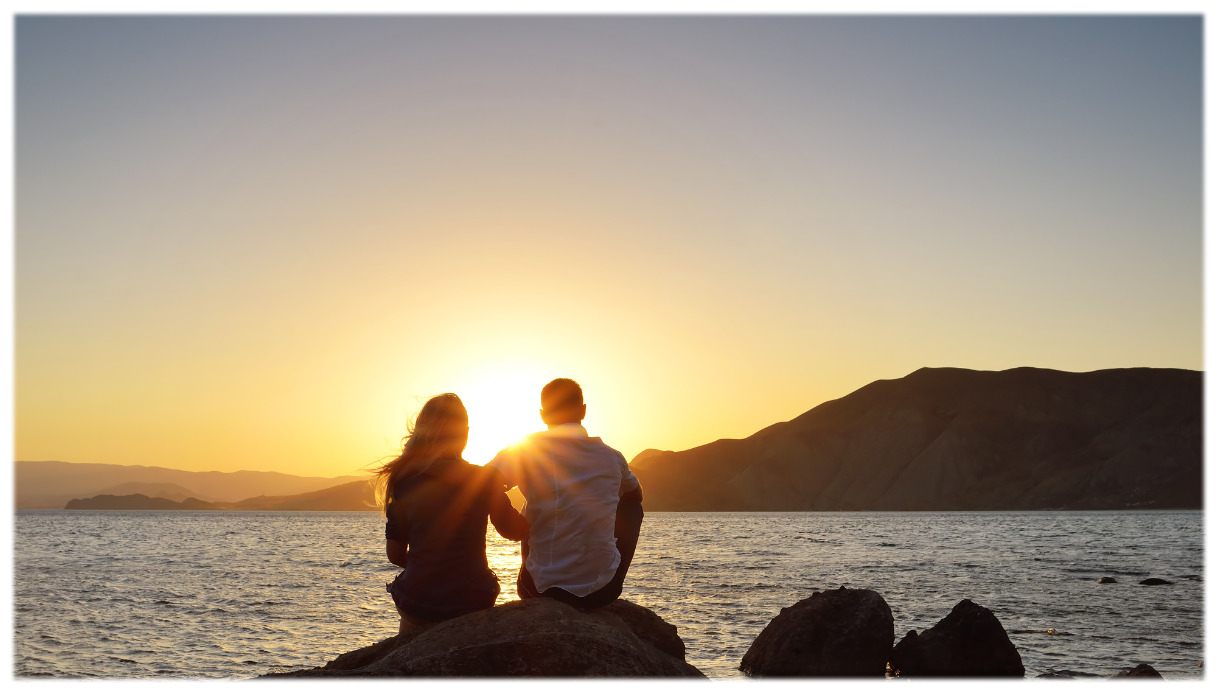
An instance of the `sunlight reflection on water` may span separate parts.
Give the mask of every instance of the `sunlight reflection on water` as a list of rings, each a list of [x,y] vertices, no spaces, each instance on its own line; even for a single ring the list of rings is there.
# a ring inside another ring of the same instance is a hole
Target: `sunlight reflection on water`
[[[736,668],[750,643],[780,610],[820,590],[846,586],[875,589],[889,602],[897,636],[931,627],[965,597],[993,610],[1020,651],[1029,677],[1055,670],[1083,676],[1109,675],[1145,660],[1168,678],[1200,678],[1203,674],[1203,514],[1198,512],[1084,513],[648,513],[623,595],[673,623],[686,645],[688,661],[712,678],[741,677]],[[15,668],[16,676],[246,678],[267,672],[320,665],[342,653],[396,633],[397,617],[384,586],[399,570],[384,559],[383,518],[377,513],[295,513],[20,511],[15,521]],[[520,546],[489,531],[487,560],[501,582],[500,603],[514,601]],[[1174,580],[1174,585],[1142,588],[1137,581],[1150,576]],[[1097,584],[1100,576],[1116,576],[1117,584]]]
[[[509,541],[499,536],[493,528],[488,528],[487,543],[487,558],[488,564],[499,580],[501,588],[500,593],[496,600],[496,605],[518,600],[516,592],[516,579],[521,563],[520,543]]]

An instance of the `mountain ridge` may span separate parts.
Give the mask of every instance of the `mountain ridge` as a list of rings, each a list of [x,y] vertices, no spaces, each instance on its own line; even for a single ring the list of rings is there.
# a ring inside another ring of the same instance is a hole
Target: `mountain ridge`
[[[69,500],[105,494],[133,483],[132,490],[149,490],[158,485],[171,485],[181,487],[172,494],[179,497],[183,492],[198,499],[206,499],[216,502],[235,502],[257,495],[292,495],[320,490],[353,481],[365,479],[366,475],[350,475],[335,477],[309,477],[292,475],[280,472],[240,471],[232,472],[179,470],[166,467],[54,461],[15,461],[14,466],[14,493],[16,509],[61,509]]]
[[[681,452],[646,451],[630,462],[644,489],[644,508],[655,510],[1000,510],[1201,507],[1201,372],[1181,369],[1129,368],[1076,373],[1028,367],[995,372],[950,368],[922,368],[902,378],[874,381],[841,398],[827,401],[788,421],[770,425],[743,439],[723,439]]]
[[[1028,367],[989,372],[950,367],[919,369],[902,378],[874,381],[843,397],[825,402],[788,421],[772,424],[743,439],[721,439],[683,451],[643,450],[629,463],[642,484],[648,511],[899,510],[1030,510],[1047,509],[1202,508],[1201,371],[1139,367],[1076,373]],[[135,465],[92,465],[199,475],[256,475],[261,484],[286,479],[308,491],[217,499],[167,481],[113,482],[101,489],[67,496],[56,506],[164,509],[335,510],[375,509],[366,477],[294,477],[278,472],[193,472]],[[114,494],[115,489],[150,490],[170,489],[174,498]],[[74,464],[17,462],[18,499],[22,499],[22,469],[34,465]],[[60,473],[57,480],[83,482],[72,474]]]

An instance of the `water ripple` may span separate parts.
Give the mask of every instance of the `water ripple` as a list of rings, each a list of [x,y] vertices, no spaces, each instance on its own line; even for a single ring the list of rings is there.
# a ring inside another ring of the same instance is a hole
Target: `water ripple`
[[[994,611],[1022,655],[1029,676],[1104,677],[1147,660],[1167,678],[1202,678],[1204,674],[1202,512],[1060,513],[649,513],[623,597],[648,607],[676,626],[687,646],[687,660],[714,678],[741,678],[736,666],[752,641],[780,610],[818,591],[844,586],[873,588],[889,601],[898,635],[931,627],[966,597]],[[322,664],[338,654],[395,633],[398,619],[383,585],[398,569],[384,560],[383,519],[378,513],[283,513],[20,511],[15,521],[15,673],[18,677],[237,678]],[[514,580],[520,560],[519,547],[490,531],[487,558],[501,582],[500,603],[516,600]],[[1153,575],[1177,580],[1171,589],[1141,587],[1132,578]],[[91,557],[65,572],[64,556]],[[1121,577],[1116,584],[1098,584],[1101,576]],[[180,548],[189,539],[194,550],[187,556]]]

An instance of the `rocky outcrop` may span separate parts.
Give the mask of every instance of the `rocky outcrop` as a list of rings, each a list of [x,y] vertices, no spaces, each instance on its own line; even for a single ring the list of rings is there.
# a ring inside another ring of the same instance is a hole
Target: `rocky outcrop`
[[[645,511],[841,511],[1111,509],[1144,508],[1201,509],[1202,478],[1202,373],[1188,370],[1136,368],[1074,373],[1026,367],[996,372],[927,367],[900,379],[876,381],[838,400],[827,402],[788,422],[774,424],[744,439],[726,439],[681,452],[646,451],[630,462],[645,491]]]
[[[1174,582],[1159,578],[1148,578],[1137,583],[1140,585],[1149,586],[1170,585],[1174,584]]]
[[[322,667],[268,675],[278,677],[397,677],[653,677],[668,676],[703,677],[699,670],[685,662],[685,646],[674,627],[649,610],[621,598],[601,609],[581,610],[547,598],[511,602],[432,625],[420,627],[369,646],[341,655]]]
[[[1106,576],[1098,579],[1097,582],[1101,584],[1114,584],[1118,582],[1114,577]]]
[[[1142,663],[1130,670],[1122,672],[1109,678],[1142,678],[1163,679],[1163,676],[1149,664]]]
[[[901,677],[947,677],[1024,676],[1025,671],[1019,653],[1009,639],[1001,624],[991,611],[966,599],[957,604],[948,616],[920,634],[912,630],[893,648],[890,661],[892,672]]]
[[[814,676],[837,677],[867,676],[884,677],[894,637],[894,622],[890,608],[882,597],[873,590],[843,588],[815,593],[810,597],[784,609],[766,626],[745,654],[739,668],[747,674],[756,677],[791,676]]]

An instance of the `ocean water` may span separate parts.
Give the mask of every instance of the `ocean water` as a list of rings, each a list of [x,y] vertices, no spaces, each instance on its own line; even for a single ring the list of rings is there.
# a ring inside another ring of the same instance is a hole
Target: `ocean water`
[[[711,678],[741,678],[736,668],[750,643],[780,609],[819,591],[844,586],[878,591],[892,608],[898,640],[909,630],[930,628],[964,598],[993,610],[1021,654],[1028,677],[1058,673],[1080,678],[1109,675],[1147,661],[1168,679],[1198,679],[1204,676],[1203,512],[1146,511],[1132,512],[856,513],[648,513],[623,597],[652,609],[676,627],[687,646],[687,660]],[[14,673],[16,677],[247,678],[270,672],[322,665],[339,654],[395,634],[398,619],[384,586],[399,570],[383,558],[383,519],[375,512],[298,512],[19,511],[14,523]],[[487,555],[502,584],[501,602],[515,600],[514,579],[519,562],[518,545],[499,539],[492,529]],[[1147,576],[1169,579],[1173,585],[1140,586]],[[1096,582],[1104,575],[1118,579],[1114,585]]]

